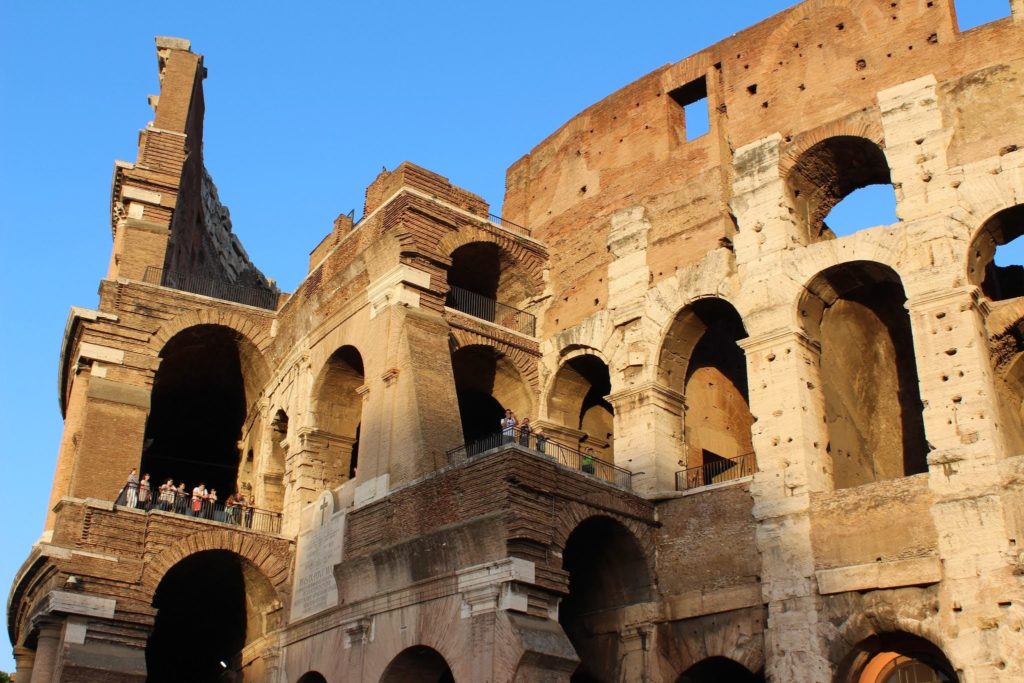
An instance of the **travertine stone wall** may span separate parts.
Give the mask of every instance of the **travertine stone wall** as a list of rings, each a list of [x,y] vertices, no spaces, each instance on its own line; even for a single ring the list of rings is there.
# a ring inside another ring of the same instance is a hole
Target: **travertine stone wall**
[[[15,583],[8,623],[20,667],[64,680],[103,679],[79,666],[100,640],[119,654],[108,667],[124,680],[141,680],[156,588],[172,566],[200,552],[226,549],[242,558],[258,609],[240,657],[244,680],[290,683],[314,669],[332,680],[379,681],[431,647],[459,681],[568,681],[579,664],[600,679],[672,683],[693,666],[723,657],[770,681],[857,681],[879,643],[926,642],[964,683],[1024,679],[1022,616],[1024,304],[986,296],[978,271],[992,252],[989,218],[1024,199],[1024,4],[1013,0],[1013,16],[961,34],[950,0],[808,0],[697,54],[652,72],[574,117],[509,169],[503,221],[477,196],[410,162],[382,173],[367,190],[362,220],[339,219],[310,256],[310,272],[294,292],[266,310],[160,286],[146,270],[167,268],[263,288],[270,286],[246,258],[200,158],[205,67],[184,40],[157,41],[162,90],[135,164],[117,164],[112,194],[113,256],[96,311],[72,310],[62,351],[60,391],[65,421],[46,531]],[[178,335],[201,325],[227,330],[237,351],[246,406],[238,438],[238,485],[282,519],[281,534],[248,531],[215,522],[111,504],[130,467],[138,466],[166,346]],[[512,444],[482,455],[466,452],[455,376],[478,363],[485,390],[568,448],[597,447],[624,470],[632,489],[586,474],[575,457]],[[496,255],[498,299],[538,317],[535,335],[445,306],[456,251]],[[898,221],[837,238],[827,226],[827,210],[861,184],[892,183]],[[732,457],[751,446],[756,473],[695,489],[680,470],[701,465],[704,452]],[[567,558],[583,556],[616,603],[576,594]],[[680,101],[706,90],[710,133],[688,137]],[[596,519],[608,526],[607,547],[574,534]],[[614,409],[611,424],[582,415],[585,401]],[[308,555],[310,534],[332,534],[325,558]],[[343,380],[330,373],[344,347],[351,360]],[[727,339],[731,355],[711,353],[700,341]],[[72,576],[85,580],[80,600],[66,598]]]

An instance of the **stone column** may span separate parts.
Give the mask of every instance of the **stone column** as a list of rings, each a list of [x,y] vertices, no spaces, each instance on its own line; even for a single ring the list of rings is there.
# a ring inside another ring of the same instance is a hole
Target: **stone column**
[[[830,626],[820,620],[821,600],[817,590],[811,534],[810,493],[832,488],[825,453],[824,409],[819,377],[819,352],[817,346],[800,332],[782,329],[739,341],[746,354],[750,392],[750,407],[755,420],[752,435],[758,470],[752,484],[757,545],[762,557],[762,597],[769,611],[765,645],[767,679],[777,681],[824,681],[832,679],[826,636]]]
[[[13,653],[16,665],[16,680],[19,681],[31,682],[33,667],[36,651],[23,646],[15,646]]]
[[[964,671],[964,680],[1024,680],[1024,663],[1018,653],[1024,650],[1024,635],[1012,625],[1018,623],[1009,606],[1024,600],[1016,563],[1020,540],[1006,526],[1016,507],[1004,482],[1012,471],[1006,467],[1007,447],[998,426],[999,414],[983,317],[987,305],[973,286],[915,294],[908,302],[914,335],[927,438],[933,449],[929,456],[929,484],[935,499],[931,509],[944,573],[940,596],[940,612],[944,632],[957,635],[941,644],[951,661]]]
[[[38,627],[39,631],[37,645],[30,683],[56,683],[53,678],[59,664],[61,643],[61,623],[54,621],[46,620],[39,623]]]
[[[615,463],[634,472],[633,489],[644,494],[675,490],[675,473],[683,467],[680,463],[684,456],[683,441],[683,395],[656,382],[649,382],[613,394],[608,397],[614,408],[615,432]]]
[[[90,364],[80,362],[74,366],[70,395],[68,399],[63,431],[54,475],[54,479],[44,529],[44,539],[52,535],[55,518],[53,508],[60,499],[69,494],[77,451],[81,440],[85,417],[90,373]],[[23,680],[28,680],[27,675]]]

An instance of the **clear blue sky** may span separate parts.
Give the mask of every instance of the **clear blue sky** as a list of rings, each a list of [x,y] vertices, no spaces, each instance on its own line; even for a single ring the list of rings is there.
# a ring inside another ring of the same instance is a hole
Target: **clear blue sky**
[[[0,455],[5,490],[0,515],[0,590],[5,597],[13,575],[40,534],[61,430],[56,388],[59,345],[70,305],[94,307],[110,253],[109,198],[113,161],[136,159],[136,132],[153,118],[145,95],[158,92],[154,35],[186,36],[207,61],[205,161],[232,213],[234,228],[257,265],[290,292],[305,274],[308,253],[329,230],[334,217],[353,208],[361,214],[364,188],[384,166],[390,168],[407,159],[448,176],[453,182],[485,196],[497,213],[502,199],[505,169],[577,112],[654,68],[680,59],[794,3],[786,0],[609,3],[593,2],[303,2],[287,8],[280,2],[0,2],[0,285],[5,329],[0,337],[0,407],[8,425]],[[973,24],[1008,13],[1008,0],[960,0],[962,21]],[[0,646],[0,671],[14,668],[5,636]]]

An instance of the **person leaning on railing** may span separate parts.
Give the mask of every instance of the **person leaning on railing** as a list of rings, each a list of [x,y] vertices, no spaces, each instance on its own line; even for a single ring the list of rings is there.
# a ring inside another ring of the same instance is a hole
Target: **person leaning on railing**
[[[595,472],[594,457],[595,459],[593,448],[587,448],[582,458],[582,464],[581,468],[583,472],[590,474],[594,474]]]

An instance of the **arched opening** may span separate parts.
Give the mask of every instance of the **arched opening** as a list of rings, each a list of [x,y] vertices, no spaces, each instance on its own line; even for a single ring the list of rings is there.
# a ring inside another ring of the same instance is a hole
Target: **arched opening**
[[[571,448],[593,449],[596,456],[606,462],[614,462],[614,408],[605,397],[611,393],[610,373],[606,364],[596,355],[588,353],[572,357],[561,366],[554,380],[548,402],[548,412],[549,418],[567,428],[563,434],[555,433],[555,440],[566,439]]]
[[[449,290],[446,299],[446,306],[532,336],[535,332],[535,321],[532,315],[523,311],[535,289],[528,278],[513,258],[496,244],[487,242],[472,242],[456,249],[451,255],[452,262],[447,274]]]
[[[1021,263],[1024,252],[1024,240],[1020,239],[1024,231],[1024,205],[1018,205],[996,213],[984,223],[972,242],[968,263],[968,275],[971,283],[980,287],[985,295],[994,302],[1024,296],[1024,267]]]
[[[366,379],[361,355],[355,347],[346,345],[339,348],[330,356],[314,386],[314,403],[315,419],[321,442],[325,444],[325,452],[320,454],[323,459],[325,487],[334,488],[355,476],[358,460],[363,398],[361,392]]]
[[[271,584],[257,567],[230,551],[212,550],[190,555],[172,567],[162,579],[154,595],[153,606],[158,610],[153,631],[146,646],[146,660],[149,683],[169,683],[184,680],[199,682],[243,681],[241,652],[247,644],[278,627],[275,607],[276,594]]]
[[[907,299],[899,276],[891,268],[877,263],[861,261],[834,266],[813,277],[800,300],[800,314],[806,335],[820,343],[820,370],[834,486],[841,489],[927,471],[927,452],[910,320],[904,305]]]
[[[530,416],[533,403],[530,390],[511,361],[503,354],[492,347],[480,345],[471,345],[452,351],[452,365],[463,433],[466,443],[471,443],[484,438],[499,435],[500,423],[506,408],[511,409],[519,420]]]
[[[787,174],[787,186],[795,218],[802,231],[805,244],[836,236],[824,220],[836,205],[856,190],[873,185],[886,185],[892,193],[890,170],[884,152],[876,143],[865,138],[854,136],[834,136],[818,142],[802,154]]]
[[[641,546],[631,532],[619,522],[607,517],[591,517],[581,523],[568,537],[563,554],[563,569],[569,573],[569,594],[562,601],[559,608],[559,621],[574,647],[581,661],[571,680],[575,683],[619,680],[619,632],[613,628],[604,633],[596,625],[600,623],[608,624],[608,619],[595,619],[604,613],[652,600],[653,581]]]
[[[857,645],[840,666],[836,679],[837,683],[955,683],[959,680],[953,667],[942,651],[928,640],[906,633],[896,632],[872,636]]]
[[[725,657],[709,657],[693,665],[680,675],[675,683],[718,683],[726,681],[730,683],[763,683],[765,679],[763,672],[753,673],[739,663]]]
[[[414,646],[404,650],[390,662],[381,678],[379,683],[454,683],[454,677],[450,668],[443,656],[434,649],[424,646]]]
[[[296,683],[327,683],[326,678],[318,672],[314,671],[311,671],[304,674],[297,679]]]
[[[188,489],[202,482],[209,489],[216,489],[221,500],[236,490],[240,460],[238,445],[248,406],[252,405],[259,393],[266,373],[258,352],[235,331],[219,325],[199,325],[181,331],[169,340],[160,353],[161,363],[155,375],[140,470],[153,476],[151,481],[161,483],[170,478],[177,482],[186,481]]]
[[[696,301],[679,312],[668,330],[660,355],[658,373],[661,382],[684,395],[683,411],[685,488],[703,486],[752,474],[755,468],[751,437],[752,415],[750,411],[745,354],[738,342],[747,336],[742,320],[733,306],[722,299],[707,298]]]

